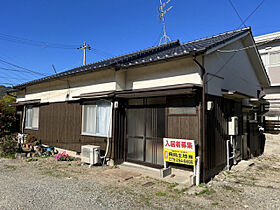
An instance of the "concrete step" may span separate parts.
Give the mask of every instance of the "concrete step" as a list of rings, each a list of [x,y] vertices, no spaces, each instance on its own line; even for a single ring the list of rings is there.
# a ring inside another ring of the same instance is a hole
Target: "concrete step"
[[[183,185],[187,187],[191,185],[190,181],[193,174],[193,172],[191,171],[182,170],[173,168],[171,168],[171,175],[168,176],[163,178],[161,176],[161,169],[158,169],[145,166],[128,162],[124,162],[123,164],[119,165],[119,168],[125,170],[136,172],[142,174],[142,175],[152,177],[152,178],[164,181],[171,183],[178,183],[179,185]]]

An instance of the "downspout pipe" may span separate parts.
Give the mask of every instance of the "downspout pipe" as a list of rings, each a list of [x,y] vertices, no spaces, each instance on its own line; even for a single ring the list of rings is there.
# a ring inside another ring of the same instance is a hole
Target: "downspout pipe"
[[[202,74],[202,153],[202,168],[203,166],[202,175],[202,181],[205,182],[206,182],[206,171],[207,167],[206,154],[206,70],[204,67],[204,57],[202,54],[202,65],[196,58],[197,54],[196,53],[192,53],[193,58],[192,56],[194,62],[200,67]]]

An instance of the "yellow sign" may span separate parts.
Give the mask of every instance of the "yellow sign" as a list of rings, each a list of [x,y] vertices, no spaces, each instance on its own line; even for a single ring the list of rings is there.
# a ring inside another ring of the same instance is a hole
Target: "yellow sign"
[[[164,161],[167,162],[171,162],[180,164],[191,165],[195,166],[195,144],[194,140],[173,139],[168,138],[164,138]]]

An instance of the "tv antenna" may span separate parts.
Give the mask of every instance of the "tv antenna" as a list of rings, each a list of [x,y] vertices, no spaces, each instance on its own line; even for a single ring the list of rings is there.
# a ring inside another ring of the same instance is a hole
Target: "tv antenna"
[[[81,49],[85,52],[84,53],[83,65],[86,65],[86,52],[87,48],[89,50],[91,50],[91,47],[90,46],[85,43],[87,42],[84,42],[84,45],[76,49]]]
[[[159,17],[162,22],[163,26],[163,35],[160,40],[159,45],[163,43],[168,43],[166,42],[171,41],[170,37],[168,37],[166,33],[165,18],[165,14],[170,11],[173,7],[174,6],[169,7],[168,9],[164,10],[164,8],[171,0],[166,1],[168,2],[162,3],[162,0],[160,0],[160,5],[161,5],[158,9],[159,13],[160,13]]]

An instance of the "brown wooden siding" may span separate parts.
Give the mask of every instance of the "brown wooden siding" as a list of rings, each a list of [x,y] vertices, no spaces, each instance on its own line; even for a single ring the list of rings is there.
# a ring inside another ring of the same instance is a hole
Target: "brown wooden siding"
[[[167,116],[168,120],[168,137],[171,138],[187,139],[194,140],[198,141],[200,137],[199,130],[199,120],[197,115],[191,116],[178,116],[171,115]]]
[[[106,147],[106,138],[100,137],[87,136],[81,135],[82,113],[82,105],[78,102],[64,102],[60,103],[53,103],[40,106],[39,110],[39,129],[35,130],[25,129],[25,133],[36,136],[36,137],[40,138],[43,144],[74,151],[81,152],[81,145],[86,145],[88,144],[101,146],[101,150],[105,151]],[[110,147],[108,156],[112,156],[112,150]],[[110,142],[110,146],[112,145]]]
[[[242,115],[241,104],[221,97],[217,97],[209,95],[207,97],[207,101],[214,101],[214,106],[213,110],[206,112],[206,124],[207,122],[206,131],[206,161],[207,159],[206,165],[207,171],[206,173],[207,179],[214,175],[226,166],[226,159],[227,155],[226,146],[226,142],[229,138],[227,134],[227,124],[229,117],[234,116],[238,116],[240,120],[239,132],[242,125]]]

